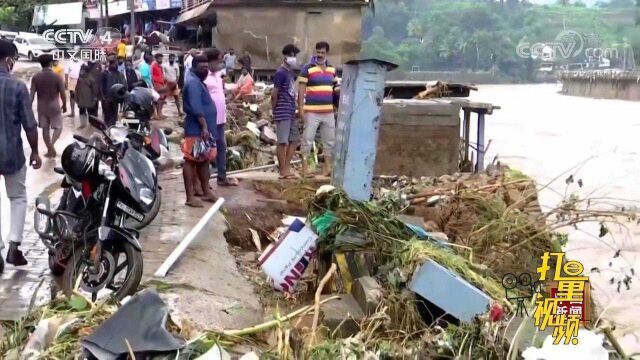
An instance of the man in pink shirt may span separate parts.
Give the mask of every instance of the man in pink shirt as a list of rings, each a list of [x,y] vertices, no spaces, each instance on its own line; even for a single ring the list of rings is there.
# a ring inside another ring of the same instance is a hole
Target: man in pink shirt
[[[216,157],[217,177],[217,182],[219,186],[238,186],[237,180],[233,178],[227,178],[226,173],[226,148],[225,135],[226,113],[226,106],[224,90],[223,72],[224,66],[222,59],[222,54],[217,48],[213,48],[206,51],[206,55],[209,62],[209,75],[204,82],[211,97],[216,107],[217,113],[217,130],[216,145],[218,153]]]

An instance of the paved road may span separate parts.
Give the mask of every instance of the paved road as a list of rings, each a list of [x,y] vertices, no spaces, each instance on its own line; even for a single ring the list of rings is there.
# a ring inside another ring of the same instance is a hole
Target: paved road
[[[621,199],[629,205],[637,205],[640,198],[640,188],[638,184],[640,173],[640,161],[638,141],[640,102],[594,99],[562,95],[557,93],[557,85],[491,85],[481,86],[478,92],[472,95],[473,99],[492,102],[503,107],[487,119],[486,137],[492,140],[487,157],[489,161],[496,155],[504,162],[513,165],[533,177],[541,184],[546,184],[561,176],[540,192],[541,206],[548,208],[556,207],[565,194],[565,180],[571,172],[561,175],[573,167],[576,179],[581,178],[585,187],[579,191],[581,197],[601,197]],[[613,235],[598,240],[598,223],[570,231],[570,240],[566,249],[569,256],[583,262],[585,269],[599,268],[601,273],[592,273],[590,277],[600,309],[605,309],[604,318],[613,321],[617,326],[617,335],[623,345],[631,352],[640,352],[640,318],[636,315],[640,306],[640,248],[640,227],[630,223],[628,229],[611,229]],[[631,266],[637,269],[629,291],[622,284],[620,293],[617,292],[617,281],[629,274]],[[613,259],[616,250],[621,250],[621,256]],[[609,284],[614,277],[614,285]]]
[[[17,319],[25,312],[37,286],[42,278],[46,279],[38,292],[38,300],[42,301],[50,297],[50,280],[48,276],[47,257],[46,251],[33,230],[33,220],[32,205],[39,194],[55,185],[62,178],[53,172],[53,168],[59,164],[59,155],[56,159],[47,159],[43,157],[43,166],[38,171],[28,167],[26,186],[29,206],[22,249],[30,262],[28,266],[17,268],[7,264],[4,272],[0,277],[0,319]],[[4,180],[0,180],[1,226],[2,239],[6,239],[9,228],[9,202],[6,196]],[[73,123],[74,119],[64,118],[64,129],[60,139],[56,145],[57,152],[60,154],[66,145],[72,141],[72,129],[78,125]],[[36,71],[41,67],[37,64],[19,60],[13,71],[19,76],[27,72]],[[23,140],[26,157],[30,154],[30,149],[23,132]],[[39,148],[41,157],[46,150],[40,135]],[[6,254],[6,247],[1,256]],[[34,112],[36,103],[34,101]]]

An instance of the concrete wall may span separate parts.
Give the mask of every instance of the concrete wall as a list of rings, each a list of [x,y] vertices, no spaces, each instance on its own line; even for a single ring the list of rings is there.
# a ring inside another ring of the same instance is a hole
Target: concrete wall
[[[283,5],[264,7],[246,7],[242,6],[226,7],[218,7],[214,6],[217,16],[217,31],[214,31],[214,41],[217,47],[224,49],[232,47],[239,56],[244,50],[248,50],[252,56],[254,68],[276,69],[282,61],[281,49],[285,44],[294,43],[302,50],[298,60],[307,62],[313,52],[316,42],[322,40],[328,41],[331,47],[329,58],[334,65],[339,66],[348,59],[358,58],[361,44],[361,24],[362,10],[360,6],[338,7],[328,6],[289,6]]]
[[[562,91],[566,95],[584,96],[596,98],[631,100],[640,101],[640,75],[636,77],[630,77],[626,76],[620,77],[607,77],[587,76],[583,75],[566,75],[561,78],[563,84]]]
[[[384,101],[382,111],[382,117],[377,150],[375,170],[376,175],[438,176],[445,174],[452,174],[458,170],[458,161],[460,145],[460,106],[441,100],[411,100],[389,99]]]

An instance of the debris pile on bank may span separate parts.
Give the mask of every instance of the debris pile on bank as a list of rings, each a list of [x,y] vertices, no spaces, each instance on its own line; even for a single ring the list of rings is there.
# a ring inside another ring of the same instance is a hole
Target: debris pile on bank
[[[535,183],[518,171],[499,169],[483,174],[458,174],[432,178],[413,179],[397,177],[378,179],[375,200],[370,202],[353,201],[343,193],[327,185],[320,187],[310,202],[306,218],[288,218],[286,227],[272,239],[249,233],[258,249],[269,243],[258,260],[255,255],[239,260],[256,277],[262,271],[260,282],[265,297],[273,296],[273,318],[250,328],[234,330],[215,329],[195,334],[186,324],[156,323],[156,331],[171,333],[170,342],[180,344],[179,359],[194,359],[205,353],[214,358],[226,359],[231,355],[244,358],[320,359],[445,358],[453,357],[501,359],[523,352],[521,337],[530,330],[506,331],[514,316],[514,306],[506,300],[501,282],[503,274],[533,272],[535,261],[546,251],[560,249],[564,237],[555,233],[556,229],[590,218],[589,211],[575,211],[582,200],[573,197],[543,215],[538,204]],[[87,343],[111,319],[127,308],[106,304],[93,304],[75,295],[71,300],[60,299],[31,313],[25,320],[8,329],[0,345],[0,355],[10,358],[41,337],[45,326],[46,340],[38,351],[43,358],[72,358],[82,353]],[[127,339],[128,345],[116,344],[123,354],[145,352],[136,338]],[[176,358],[176,352],[168,350],[155,358]],[[518,328],[533,327],[530,317],[525,317]],[[128,301],[134,303],[151,291],[146,290]],[[133,322],[122,326],[143,326]],[[41,324],[50,324],[67,324],[56,327]],[[575,184],[571,176],[566,184]]]

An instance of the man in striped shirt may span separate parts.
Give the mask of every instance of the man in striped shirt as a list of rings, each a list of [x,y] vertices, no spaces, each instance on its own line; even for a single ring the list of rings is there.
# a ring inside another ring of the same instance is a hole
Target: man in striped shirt
[[[330,45],[322,40],[315,45],[315,57],[301,69],[299,80],[299,95],[298,104],[299,116],[304,122],[303,140],[301,149],[303,157],[302,173],[306,177],[310,176],[308,169],[308,159],[316,134],[319,128],[323,144],[323,153],[324,157],[323,174],[328,177],[331,173],[332,152],[335,140],[335,121],[333,101],[333,88],[337,81],[337,73],[336,68],[328,64],[327,57]]]

